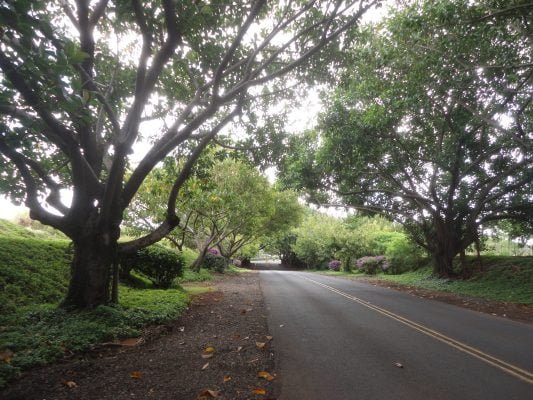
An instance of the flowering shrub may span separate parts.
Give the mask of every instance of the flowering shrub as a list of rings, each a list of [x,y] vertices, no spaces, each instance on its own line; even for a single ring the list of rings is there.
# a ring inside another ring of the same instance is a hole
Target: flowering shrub
[[[209,248],[208,251],[209,253],[214,255],[219,256],[220,254],[219,250],[215,248]]]
[[[377,274],[378,268],[382,271],[387,271],[390,265],[388,261],[386,260],[385,256],[366,256],[368,257],[363,257],[356,260],[356,267],[361,271],[368,274]]]
[[[339,271],[341,263],[341,261],[337,260],[332,260],[328,262],[328,268],[333,271]]]

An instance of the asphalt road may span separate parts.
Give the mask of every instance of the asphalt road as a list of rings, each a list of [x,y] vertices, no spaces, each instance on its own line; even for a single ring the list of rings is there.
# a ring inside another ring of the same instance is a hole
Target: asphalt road
[[[261,285],[269,312],[269,326],[273,335],[278,362],[277,370],[281,384],[280,400],[368,400],[377,399],[472,400],[509,399],[526,400],[533,399],[533,325],[511,321],[446,304],[367,284],[303,272],[261,271]]]

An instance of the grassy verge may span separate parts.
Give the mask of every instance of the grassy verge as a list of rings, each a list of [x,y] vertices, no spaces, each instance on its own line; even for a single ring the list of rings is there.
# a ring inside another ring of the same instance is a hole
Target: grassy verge
[[[453,280],[435,278],[430,268],[424,268],[416,271],[412,271],[399,275],[379,275],[380,278],[400,284],[411,285],[421,288],[477,297],[491,300],[525,304],[533,304],[533,263],[530,257],[492,257],[484,259],[484,271],[475,274],[472,278],[464,280],[459,279]]]
[[[433,276],[431,267],[422,268],[415,271],[409,271],[399,275],[377,274],[376,278],[400,284],[413,286],[425,289],[440,291],[476,297],[491,300],[523,304],[533,304],[533,257],[520,257],[486,256],[482,258],[483,267],[482,271],[477,272],[469,279],[441,279]],[[359,272],[327,271],[319,271],[320,273],[333,276],[360,277],[370,277]]]

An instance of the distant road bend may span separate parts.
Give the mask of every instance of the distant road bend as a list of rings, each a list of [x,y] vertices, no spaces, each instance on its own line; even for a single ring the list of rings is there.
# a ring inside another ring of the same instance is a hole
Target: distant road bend
[[[275,339],[275,348],[279,361],[278,370],[281,380],[281,400],[309,400],[337,399],[342,400],[401,399],[464,400],[515,399],[520,400],[533,399],[533,325],[503,319],[435,301],[419,298],[400,292],[363,283],[303,272],[264,270],[261,274],[261,284],[269,312],[269,325]]]

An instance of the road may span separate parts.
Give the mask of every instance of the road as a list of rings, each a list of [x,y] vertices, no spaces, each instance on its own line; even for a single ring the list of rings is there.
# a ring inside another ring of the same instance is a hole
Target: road
[[[261,271],[261,285],[269,313],[269,326],[273,336],[278,362],[277,370],[281,381],[280,400],[344,400],[401,399],[448,400],[533,399],[533,325],[511,321],[446,304],[363,283],[309,273],[289,271]]]

